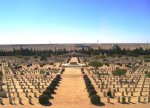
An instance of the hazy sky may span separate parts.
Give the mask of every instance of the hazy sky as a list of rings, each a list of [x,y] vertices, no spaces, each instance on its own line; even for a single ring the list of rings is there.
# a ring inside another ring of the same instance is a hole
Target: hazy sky
[[[0,0],[0,44],[14,44],[25,43],[23,44],[32,43],[91,43],[96,43],[97,39],[101,43],[115,43],[117,42],[122,43],[122,42],[126,43],[127,42],[131,43],[142,42],[150,41],[150,0]]]

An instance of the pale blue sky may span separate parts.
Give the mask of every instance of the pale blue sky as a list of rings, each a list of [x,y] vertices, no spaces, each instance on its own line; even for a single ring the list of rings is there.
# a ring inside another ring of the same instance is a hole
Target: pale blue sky
[[[91,43],[95,43],[98,39],[100,43],[117,43],[115,42],[122,43],[134,43],[138,42],[143,43],[150,40],[150,0],[0,0],[0,44],[17,44],[24,43],[22,44],[33,43]]]

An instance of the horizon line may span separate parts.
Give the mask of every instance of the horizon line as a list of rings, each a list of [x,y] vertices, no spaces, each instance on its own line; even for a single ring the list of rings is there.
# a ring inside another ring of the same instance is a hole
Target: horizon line
[[[91,42],[93,43],[87,42],[89,43],[17,43],[11,44],[13,43],[4,44],[0,44],[0,46],[7,45],[50,45],[59,44],[57,45],[62,44],[148,44],[150,43],[142,42],[144,43],[140,42],[131,42],[133,43],[129,42],[130,43],[126,42],[120,42],[122,43],[114,42],[109,43],[111,42],[107,43],[108,42],[102,43],[104,42],[100,43],[95,43]]]

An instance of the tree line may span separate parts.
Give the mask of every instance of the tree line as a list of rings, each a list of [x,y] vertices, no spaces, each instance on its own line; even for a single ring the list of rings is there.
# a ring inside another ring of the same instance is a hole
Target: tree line
[[[149,55],[150,53],[150,49],[144,49],[141,47],[133,49],[134,50],[128,49],[124,49],[126,48],[121,49],[117,44],[116,46],[110,49],[103,49],[99,47],[98,49],[89,48],[88,50],[87,50],[83,48],[77,51],[77,52],[86,54],[91,55],[101,55],[99,54],[106,55],[104,54],[111,55],[123,55],[132,56],[136,56],[134,57],[141,55]]]
[[[150,49],[143,49],[142,47],[133,49],[134,50],[128,49],[124,49],[126,48],[121,49],[117,44],[116,46],[110,49],[103,49],[99,47],[98,49],[89,48],[88,50],[83,48],[78,50],[75,50],[75,52],[82,53],[89,55],[101,55],[99,54],[106,55],[104,54],[111,55],[121,55],[134,56],[145,55],[149,55],[150,53]],[[38,50],[25,48],[24,50],[22,47],[19,49],[15,49],[15,48],[11,51],[0,50],[0,56],[18,56],[16,55],[20,56],[18,55],[25,56],[39,56],[44,55],[48,56],[55,55],[60,55],[68,53],[74,51],[72,50],[66,50],[65,48],[63,49],[59,49],[54,51],[52,50]]]
[[[58,49],[57,51],[49,50],[38,50],[25,48],[24,50],[22,47],[19,49],[15,49],[15,47],[12,51],[0,50],[0,56],[39,56],[44,55],[48,56],[55,55],[59,55],[69,53],[67,52],[70,52],[65,49]]]

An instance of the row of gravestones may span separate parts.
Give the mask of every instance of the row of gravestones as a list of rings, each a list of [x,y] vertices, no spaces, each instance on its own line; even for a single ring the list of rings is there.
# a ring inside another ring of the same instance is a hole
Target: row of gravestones
[[[23,98],[19,97],[15,98],[17,97],[9,97],[8,100],[9,98],[9,103],[12,105],[16,105],[16,101],[18,98],[19,104],[23,105],[23,100],[22,102]],[[33,105],[32,101],[32,97],[30,96],[29,95],[28,100],[29,104]],[[0,104],[3,105],[4,105],[3,99],[4,98],[0,97]]]
[[[137,73],[144,74],[146,72],[144,71],[148,71],[148,68],[150,68],[149,66],[142,66],[138,67],[140,66],[136,66],[132,68],[129,72],[130,74],[134,74]]]
[[[104,84],[101,83],[100,85],[98,81],[95,81],[98,86],[101,90],[102,91],[105,89],[112,88],[116,88],[117,90],[116,89],[117,93],[119,90],[120,92],[119,88],[123,88],[122,83],[120,87],[116,87],[115,84],[109,83],[111,84],[105,83],[107,84],[102,83]],[[140,93],[140,97],[143,91],[144,92],[147,92],[143,90],[145,89],[144,88],[148,89],[149,92],[150,90],[150,85],[149,83],[149,87],[144,87],[144,83],[143,82],[141,87],[138,88],[141,88]],[[130,83],[129,85],[128,83],[128,88],[126,87],[125,86],[123,90],[120,91],[123,91],[127,92],[131,91]],[[135,88],[137,88],[137,84],[135,87],[133,87],[133,90],[135,93],[136,89]],[[129,89],[130,87],[130,91]],[[94,78],[93,77],[93,79],[94,79]],[[117,83],[117,85],[118,85],[118,84]],[[139,91],[139,90],[138,89],[138,91]]]
[[[13,102],[15,99],[14,99],[15,97],[14,98],[12,94],[16,93],[17,94],[17,97],[19,99],[19,103],[22,104],[22,98],[20,97],[19,92],[17,92],[16,88],[15,88],[15,92],[11,92],[12,90],[10,90],[8,89],[9,92],[8,93],[9,102],[10,104],[13,104]],[[32,103],[32,98],[31,95],[30,96],[28,91],[30,89],[28,88],[28,90],[26,88],[22,88],[23,89],[23,93],[25,93],[25,97],[28,98],[30,104]],[[36,92],[33,92],[33,89],[32,88],[30,88],[31,90],[30,92],[32,92],[30,94],[33,93],[34,96],[35,98],[38,98],[38,97],[37,95]],[[3,104],[3,102],[0,103]],[[2,99],[1,100],[2,101]],[[14,86],[15,87],[15,86]],[[40,92],[40,91],[39,92]],[[22,94],[22,93],[21,94]]]
[[[15,98],[11,95],[15,93],[17,94],[17,98],[19,99],[19,103],[21,103],[22,99],[19,94],[17,87],[15,84],[15,83],[14,79],[11,78],[12,79],[8,80],[9,78],[7,78],[8,82],[6,82],[6,84],[8,92],[8,94],[7,92],[10,104],[12,104],[12,100]],[[29,103],[33,103],[31,101],[32,97],[30,96],[28,91],[32,92],[30,94],[32,93],[34,96],[35,97],[37,98],[37,96],[36,92],[33,92],[33,88],[29,87],[31,86],[27,84],[29,83],[25,82],[28,80],[21,79],[23,80],[19,81],[19,85],[23,91],[24,94],[25,92],[25,98],[26,96],[29,100]],[[12,87],[13,85],[13,88],[10,88],[10,85]],[[40,92],[41,92],[40,89],[37,90]],[[45,88],[44,86],[43,89]],[[47,83],[49,83],[48,81]],[[38,88],[40,87],[36,87]],[[1,100],[2,101],[2,97]],[[0,102],[2,103],[4,102]],[[40,83],[39,84],[40,86]]]
[[[146,80],[146,79],[144,76],[142,83],[141,91],[139,91],[139,96],[137,97],[141,100],[143,92],[146,92],[144,91],[143,91],[145,82]],[[126,92],[127,95],[129,95],[129,90],[128,92],[127,86],[124,91],[123,90],[121,94],[124,98]],[[134,92],[136,87],[137,87],[138,83],[139,82],[141,77],[140,76],[138,80],[137,78],[137,84],[133,90],[133,92],[131,92],[131,97],[134,96],[133,93]],[[148,89],[147,93],[148,91],[147,98],[149,99],[147,99],[149,103],[150,89],[150,85],[149,85]],[[103,89],[101,89],[103,87],[101,86],[97,83],[97,82],[94,77],[92,77],[96,83],[101,90],[100,91],[103,92]],[[107,97],[106,93],[107,94],[108,93],[104,92],[104,96]],[[117,90],[118,88],[117,92],[119,92],[120,91],[118,86]],[[112,88],[115,88],[115,86],[114,84]],[[105,87],[109,89],[110,87],[111,86],[107,87]],[[115,93],[112,94],[115,96]],[[129,87],[131,86],[129,85],[128,85]],[[147,82],[149,81],[148,79]],[[113,78],[112,77],[112,79],[113,79]],[[108,80],[107,79],[107,81],[108,81]],[[140,88],[140,87],[139,86],[139,88]],[[108,98],[108,100],[109,100],[109,99]]]
[[[46,85],[47,87],[47,82],[48,84],[50,80],[48,79],[42,79],[42,76],[41,78],[37,77],[39,78],[35,78],[31,77],[31,79],[26,77],[24,78],[26,79],[21,78],[23,77],[19,78],[6,77],[5,80],[6,78],[6,83],[8,91],[8,96],[10,104],[12,104],[12,100],[15,100],[13,96],[11,95],[15,93],[17,95],[17,99],[19,99],[19,103],[21,104],[22,102],[22,98],[21,98],[19,93],[18,90],[21,87],[21,88],[23,91],[24,94],[25,92],[25,97],[28,98],[29,102],[29,103],[33,103],[31,102],[32,98],[31,95],[28,94],[34,94],[32,95],[36,98],[38,98],[37,94],[35,93],[37,92],[33,92],[33,88],[29,87],[32,86],[28,84],[31,83],[34,87],[35,85],[35,89],[38,89],[38,92],[41,93],[40,86],[42,86],[42,89],[45,89]],[[17,81],[19,82],[19,86],[20,86],[18,89],[17,86],[15,83]],[[63,69],[58,73],[63,73],[64,71],[64,69]],[[44,86],[39,83],[41,82],[45,84],[44,87],[43,87]],[[1,100],[1,103],[3,103],[2,101],[2,97],[0,100]],[[12,87],[13,85],[13,88],[9,88],[10,86]],[[37,85],[35,84],[36,81]],[[51,76],[50,78],[52,78]],[[35,79],[35,82],[34,81]]]
[[[22,71],[18,70],[15,70],[16,74],[22,74],[20,73],[27,74],[39,74],[40,72],[40,70],[35,70],[37,71],[33,70],[20,70]],[[59,69],[56,70],[52,69],[50,70],[46,70],[45,73],[47,73],[47,72],[51,74],[54,73],[56,74],[59,70]]]

